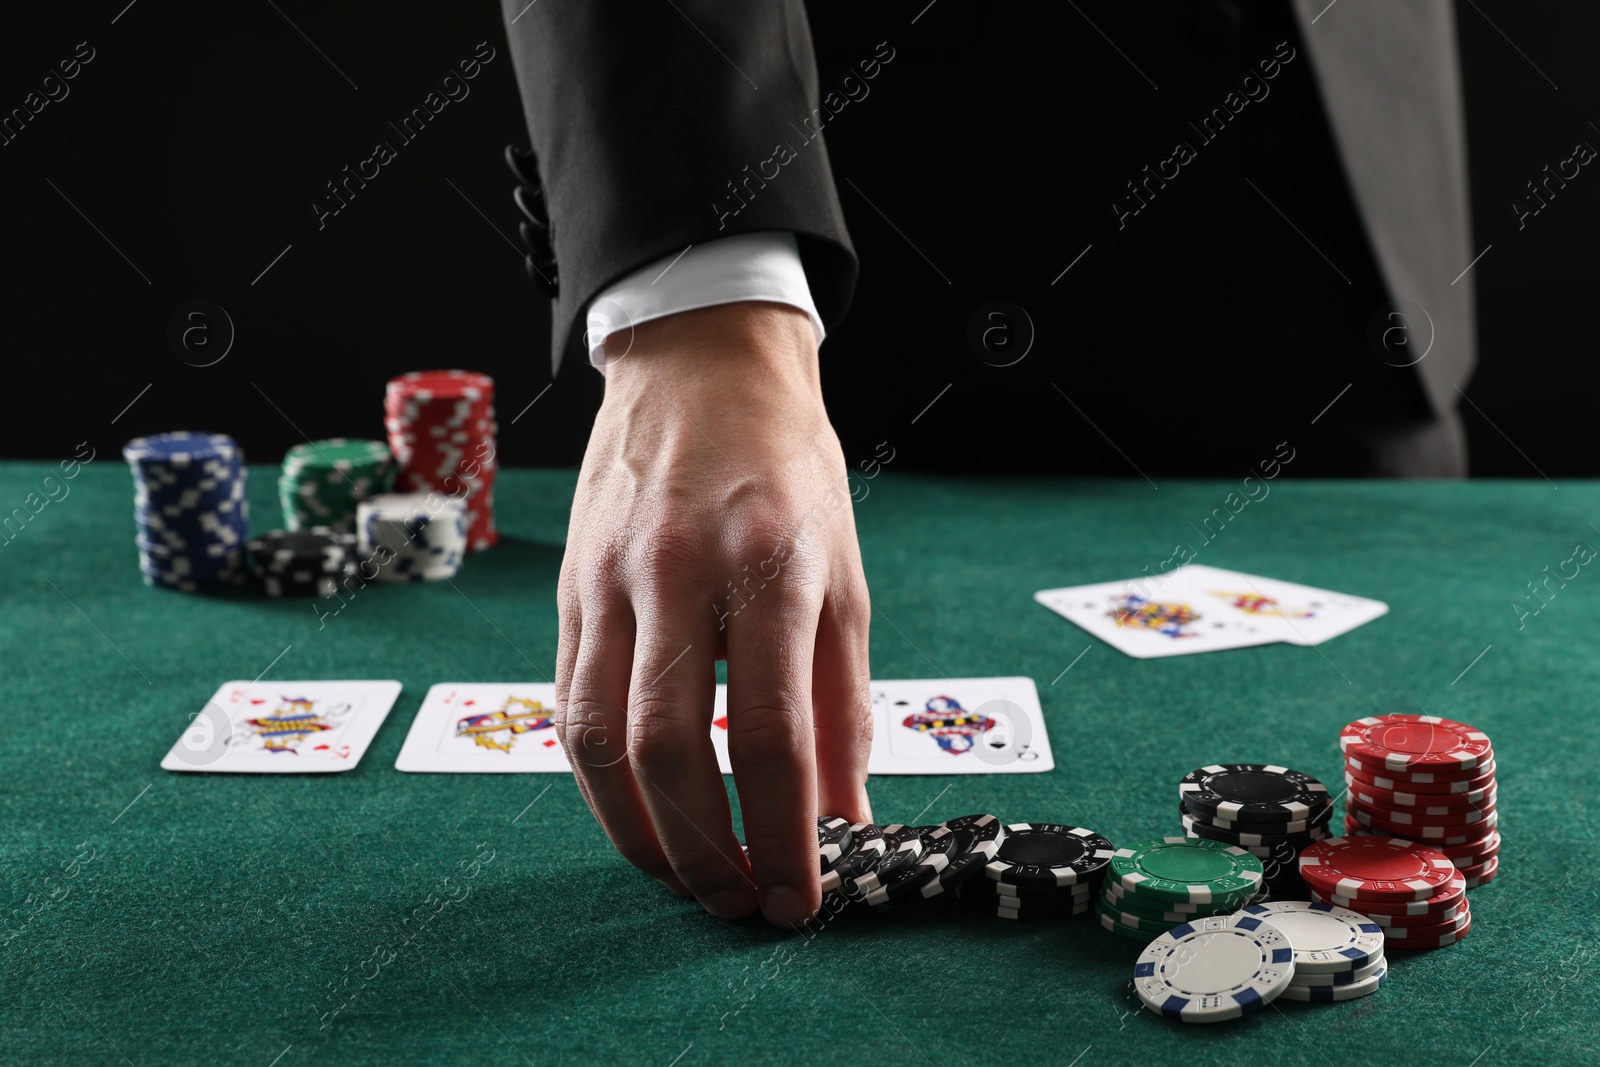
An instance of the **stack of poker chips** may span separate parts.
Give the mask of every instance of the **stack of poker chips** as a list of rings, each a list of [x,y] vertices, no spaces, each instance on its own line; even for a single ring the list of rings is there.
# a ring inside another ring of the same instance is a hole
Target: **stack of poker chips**
[[[324,527],[348,533],[355,531],[356,511],[360,501],[386,491],[392,464],[390,449],[380,441],[334,438],[293,446],[285,455],[278,483],[279,495],[286,527],[291,531]]]
[[[461,369],[411,372],[388,381],[385,403],[385,422],[389,443],[397,465],[396,490],[411,492],[433,492],[465,502],[470,550],[477,551],[491,547],[499,540],[494,518],[494,483],[497,470],[493,378]]]
[[[359,504],[357,521],[359,554],[364,561],[363,574],[387,582],[420,582],[444,580],[455,576],[467,549],[468,531],[465,509],[459,501],[427,493],[378,495]]]
[[[1180,925],[1151,938],[1135,964],[1132,984],[1145,1007],[1167,1019],[1189,1023],[1211,1023],[1240,1018],[1257,1012],[1277,998],[1285,996],[1296,977],[1296,953],[1281,930],[1256,916],[1240,912],[1208,916]]]
[[[1358,911],[1319,902],[1280,900],[1247,905],[1239,914],[1271,925],[1287,939],[1294,953],[1294,974],[1280,996],[1286,1000],[1308,1002],[1340,1002],[1360,998],[1376,991],[1388,980],[1385,931]]]
[[[1213,840],[1165,836],[1115,850],[1110,859],[1097,907],[1100,923],[1106,930],[1131,940],[1149,942],[1176,928],[1215,916],[1225,916],[1249,904],[1262,889],[1263,863],[1244,849]]]
[[[1305,887],[1298,870],[1298,856],[1307,845],[1330,836],[1328,825],[1334,807],[1325,785],[1311,776],[1284,766],[1257,764],[1210,765],[1191,771],[1180,783],[1180,815],[1187,837],[1217,841],[1243,848],[1262,862],[1264,899],[1306,899]]]
[[[1084,828],[1048,823],[1015,823],[1006,826],[994,859],[983,867],[983,877],[967,881],[957,892],[965,903],[989,915],[1014,920],[1069,918],[1084,915],[1093,910],[1095,894],[1099,891],[1115,846],[1105,837]]]
[[[1414,949],[1435,948],[1454,943],[1471,932],[1471,911],[1465,895],[1469,883],[1448,858],[1432,848],[1402,839],[1367,836],[1332,838],[1309,846],[1301,856],[1301,870],[1316,902],[1360,912],[1381,931],[1388,948]]]
[[[1372,834],[1415,841],[1432,847],[1453,861],[1470,889],[1493,880],[1498,872],[1500,844],[1494,754],[1489,738],[1482,731],[1453,720],[1414,714],[1391,714],[1358,719],[1341,730],[1347,788],[1345,833]]]
[[[267,594],[272,597],[334,597],[343,582],[355,574],[354,552],[356,544],[355,535],[324,528],[296,531],[281,530],[269,532],[249,542],[249,552],[253,571]]]
[[[958,890],[978,878],[982,869],[995,855],[1006,832],[994,815],[975,814],[928,826],[849,824],[837,817],[818,818],[818,831],[824,915],[834,915],[853,907],[902,905],[930,900]]]
[[[232,438],[218,434],[175,432],[130,440],[122,452],[131,469],[135,486],[135,513],[140,564],[146,584],[194,592],[240,585],[247,573],[245,551],[248,534],[248,509],[244,455]]]

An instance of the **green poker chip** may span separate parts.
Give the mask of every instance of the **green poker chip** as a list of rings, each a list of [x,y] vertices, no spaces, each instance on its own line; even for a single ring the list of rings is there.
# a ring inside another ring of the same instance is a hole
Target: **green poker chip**
[[[1146,901],[1202,904],[1258,890],[1264,877],[1264,868],[1260,860],[1239,847],[1216,841],[1183,837],[1164,837],[1117,849],[1110,859],[1107,878],[1138,899]]]

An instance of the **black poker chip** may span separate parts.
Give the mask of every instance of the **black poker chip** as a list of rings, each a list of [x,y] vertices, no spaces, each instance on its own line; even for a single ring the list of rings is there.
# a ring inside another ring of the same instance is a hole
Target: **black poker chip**
[[[1302,832],[1318,827],[1324,827],[1330,822],[1334,809],[1331,802],[1305,819],[1288,821],[1279,820],[1227,819],[1195,808],[1185,801],[1178,806],[1182,812],[1219,829],[1239,832],[1289,834]]]
[[[850,825],[853,846],[852,851],[822,875],[821,886],[825,893],[839,890],[860,878],[875,871],[888,855],[888,842],[880,828],[870,822]]]
[[[1185,775],[1180,785],[1180,798],[1196,812],[1230,821],[1289,822],[1308,819],[1322,811],[1330,802],[1326,786],[1310,775],[1282,766],[1258,764],[1229,764],[1201,767]]]
[[[984,873],[988,879],[1020,886],[1052,887],[1069,885],[1102,877],[1115,849],[1109,840],[1091,830],[1060,824],[1036,823],[1016,823],[1005,826],[1006,836],[993,861],[986,865]]]
[[[954,832],[943,826],[911,828],[921,839],[922,853],[916,862],[885,877],[880,869],[877,886],[865,894],[864,901],[872,905],[892,904],[933,895],[941,891],[937,886],[938,877],[958,855],[960,840]]]
[[[850,854],[854,846],[853,837],[848,820],[837,817],[819,817],[817,821],[820,873],[827,874],[841,859]]]

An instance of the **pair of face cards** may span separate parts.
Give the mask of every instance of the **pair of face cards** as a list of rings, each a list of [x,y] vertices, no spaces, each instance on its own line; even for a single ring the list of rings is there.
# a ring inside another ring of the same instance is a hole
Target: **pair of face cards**
[[[1389,610],[1383,602],[1284,581],[1191,564],[1159,576],[1040,591],[1034,599],[1124,653],[1135,658],[1156,658],[1275,643],[1315,646],[1376,619]]]

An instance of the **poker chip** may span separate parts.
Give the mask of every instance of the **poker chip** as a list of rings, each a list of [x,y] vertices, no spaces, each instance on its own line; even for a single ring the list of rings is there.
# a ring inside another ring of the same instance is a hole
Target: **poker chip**
[[[1348,761],[1355,760],[1355,766],[1367,769],[1409,773],[1456,774],[1475,770],[1492,757],[1492,747],[1486,734],[1463,723],[1434,716],[1406,714],[1389,714],[1362,718],[1348,724],[1341,730],[1340,743]]]
[[[842,857],[821,875],[821,887],[824,893],[840,890],[848,883],[853,883],[857,879],[876,870],[888,853],[888,843],[881,829],[872,823],[856,823],[849,826],[853,847],[849,854]]]
[[[1434,936],[1411,938],[1392,938],[1386,941],[1388,949],[1401,949],[1416,950],[1443,947],[1457,942],[1465,938],[1471,931],[1472,924],[1470,914],[1465,923],[1451,931]]]
[[[1350,971],[1367,965],[1382,957],[1385,944],[1384,928],[1371,922],[1368,917],[1352,910],[1327,904],[1296,901],[1279,901],[1244,906],[1240,913],[1254,916],[1279,930],[1294,950],[1296,974],[1326,974]]]
[[[1072,909],[1070,912],[1059,912],[1017,911],[1004,908],[998,908],[992,913],[998,918],[1016,921],[1034,921],[1076,917],[1093,911],[1092,905]]]
[[[1489,884],[1499,872],[1499,855],[1483,866],[1483,872],[1467,877],[1467,888],[1476,889],[1480,886]]]
[[[1360,836],[1336,838],[1312,843],[1300,855],[1300,874],[1313,888],[1328,895],[1358,900],[1424,900],[1432,896],[1455,876],[1455,868],[1448,858],[1430,848],[1405,839]]]
[[[1461,905],[1465,900],[1466,879],[1458,871],[1433,895],[1424,899],[1398,900],[1359,900],[1335,894],[1317,892],[1326,902],[1359,911],[1369,915],[1376,914],[1422,916],[1438,913],[1449,907]]]
[[[984,867],[984,874],[988,879],[1020,886],[1062,886],[1102,877],[1114,847],[1105,837],[1086,829],[1059,824],[1014,823],[1004,827],[1005,835],[993,860]]]
[[[1470,827],[1483,822],[1496,813],[1496,801],[1491,799],[1461,809],[1432,813],[1402,808],[1391,808],[1374,803],[1363,802],[1352,792],[1347,800],[1348,810],[1363,813],[1391,824],[1406,826],[1441,828],[1449,829]]]
[[[227,435],[175,431],[131,440],[122,449],[134,481],[134,513],[140,570],[146,584],[190,592],[212,591],[237,586],[248,578],[248,506],[244,454]]]
[[[497,469],[493,379],[489,376],[465,370],[437,370],[406,373],[388,381],[385,400],[385,428],[396,466],[395,488],[407,492],[436,492],[461,501],[466,513],[469,551],[488,549],[499,540],[494,517],[494,486]]]
[[[1315,829],[1302,832],[1281,834],[1261,834],[1240,832],[1219,827],[1188,814],[1182,814],[1180,818],[1186,831],[1200,837],[1253,848],[1268,848],[1284,844],[1303,844],[1331,836],[1323,823]]]
[[[278,481],[279,498],[286,528],[293,531],[315,527],[324,527],[347,533],[356,531],[357,507],[361,500],[386,492],[392,472],[392,455],[387,445],[380,441],[333,438],[294,446],[285,453]]]
[[[1497,799],[1497,785],[1492,776],[1487,784],[1468,791],[1441,793],[1413,793],[1381,788],[1347,773],[1343,775],[1350,795],[1365,804],[1382,808],[1412,810],[1419,814],[1440,814],[1472,808],[1485,801],[1492,802]]]
[[[1311,819],[1329,806],[1326,786],[1311,776],[1286,767],[1264,764],[1227,764],[1202,767],[1187,774],[1179,785],[1180,800],[1192,810],[1214,820],[1287,823]]]
[[[1162,931],[1147,930],[1143,931],[1129,927],[1117,922],[1109,914],[1097,910],[1097,919],[1103,928],[1123,938],[1146,944],[1163,935]]]
[[[885,876],[880,869],[877,886],[867,891],[863,899],[869,905],[885,905],[925,897],[924,890],[937,881],[939,875],[950,863],[959,850],[960,840],[955,833],[943,826],[916,828],[922,842],[922,853],[915,863]]]
[[[1247,820],[1229,820],[1193,810],[1187,803],[1180,803],[1180,814],[1193,820],[1227,832],[1282,836],[1290,836],[1313,832],[1326,827],[1332,816],[1332,803],[1325,806],[1317,813],[1308,819],[1283,822],[1262,822]]]
[[[1368,766],[1346,756],[1346,776],[1379,789],[1405,793],[1447,795],[1471,792],[1493,784],[1495,777],[1495,761],[1491,759],[1480,767],[1468,772],[1457,774],[1420,772],[1406,776],[1397,772],[1375,771]]]
[[[888,880],[896,878],[918,862],[923,854],[924,840],[917,828],[898,824],[891,824],[879,828],[886,847],[884,857],[869,871],[841,879],[841,891],[853,902],[864,902],[867,894]]]
[[[1369,978],[1387,966],[1386,957],[1380,955],[1372,962],[1356,969],[1339,972],[1316,974],[1303,974],[1298,971],[1290,985],[1301,987],[1331,987],[1357,984]]]
[[[1435,842],[1452,846],[1465,845],[1486,840],[1498,825],[1498,813],[1491,813],[1478,823],[1448,826],[1412,826],[1377,818],[1364,811],[1355,810],[1346,818],[1346,830],[1352,829],[1352,822],[1370,832],[1380,832],[1386,835],[1431,843]]]
[[[1371,911],[1365,908],[1356,908],[1350,909],[1359,911],[1374,923],[1386,929],[1436,925],[1460,915],[1466,906],[1464,901],[1424,914],[1389,914]],[[1325,898],[1317,898],[1326,903],[1333,903]]]
[[[1121,910],[1133,910],[1141,908],[1163,912],[1176,912],[1193,917],[1233,911],[1249,902],[1258,889],[1252,887],[1233,894],[1220,895],[1212,901],[1198,903],[1189,901],[1159,900],[1142,897],[1125,888],[1114,879],[1108,878],[1104,881],[1103,894]]]
[[[1450,918],[1424,926],[1380,926],[1387,941],[1411,941],[1425,939],[1436,939],[1457,932],[1469,923],[1471,918],[1470,906],[1463,908]]]
[[[981,890],[995,896],[1015,899],[1041,901],[1058,901],[1068,897],[1081,899],[1091,897],[1098,891],[1099,885],[1094,882],[1086,882],[1053,888],[1015,886],[1008,883],[999,883],[984,878]]]
[[[972,814],[938,824],[956,837],[956,848],[950,862],[922,892],[923,897],[933,897],[980,876],[986,865],[994,859],[1006,836],[1005,828],[996,816],[984,814]]]
[[[468,549],[468,533],[465,509],[461,502],[430,493],[380,494],[357,504],[358,549],[364,561],[368,561],[376,580],[392,583],[438,581],[455,577]]]
[[[1360,998],[1374,992],[1387,981],[1388,969],[1385,965],[1377,968],[1371,975],[1359,982],[1339,985],[1291,985],[1280,994],[1282,1000],[1304,1002],[1341,1002]]]
[[[350,534],[318,527],[296,531],[280,530],[268,532],[248,542],[248,552],[252,570],[267,595],[276,598],[301,597],[335,597],[357,574],[355,559],[356,538]]]
[[[1283,933],[1271,924],[1243,912],[1225,916],[1211,916],[1172,928],[1156,937],[1140,955],[1132,973],[1135,989],[1145,1006],[1167,1018],[1186,1022],[1207,1023],[1237,1018],[1259,1010],[1287,989],[1297,969],[1293,949]]]
[[[1166,836],[1115,850],[1110,859],[1107,879],[1113,879],[1137,896],[1165,902],[1202,903],[1258,890],[1264,877],[1261,861],[1240,848],[1215,841]]]
[[[822,875],[834,869],[841,859],[852,851],[854,839],[849,821],[839,817],[818,817],[817,822],[819,861]]]

